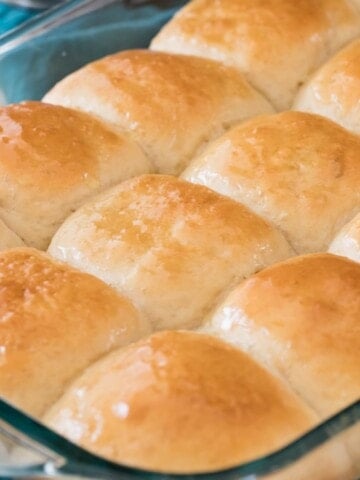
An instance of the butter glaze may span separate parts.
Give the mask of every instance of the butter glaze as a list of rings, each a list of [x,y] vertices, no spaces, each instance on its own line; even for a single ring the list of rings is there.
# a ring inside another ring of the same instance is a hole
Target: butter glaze
[[[45,422],[70,439],[99,454],[119,462],[148,469],[177,473],[209,471],[229,467],[262,455],[286,443],[314,425],[318,418],[279,380],[275,378],[244,353],[210,336],[181,331],[157,333],[122,350],[117,351],[91,367],[77,380],[63,397],[45,416]]]
[[[67,216],[90,197],[119,182],[132,176],[152,171],[150,164],[139,147],[122,133],[110,126],[86,114],[61,107],[34,102],[26,102],[0,108],[0,218],[30,246],[45,249],[56,230]]]
[[[151,48],[155,50],[192,55],[214,59],[235,67],[246,75],[249,81],[273,103],[277,110],[285,110],[289,108],[298,89],[313,71],[344,45],[360,34],[360,14],[348,0],[245,0],[238,1],[227,0],[194,0],[177,13],[152,41]]]
[[[205,331],[211,332],[236,345],[250,354],[275,374],[286,380],[298,394],[324,418],[336,413],[360,397],[360,265],[345,258],[327,254],[315,254],[297,257],[274,265],[249,278],[235,288],[216,310],[205,327]]]
[[[243,204],[279,228],[298,254],[326,251],[331,241],[338,230],[358,213],[360,208],[360,138],[352,134],[333,122],[318,115],[290,111],[274,115],[261,116],[235,127],[211,144],[202,154],[195,158],[181,176],[185,180],[204,185]]]
[[[260,114],[273,112],[272,106],[255,90],[249,84],[242,74],[234,69],[213,61],[184,55],[172,55],[146,50],[132,50],[118,53],[89,64],[58,83],[44,98],[46,102],[67,106],[93,114],[126,130],[143,149],[151,160],[157,172],[169,174],[179,174],[199,149],[228,129],[231,125]]]
[[[190,328],[198,326],[221,295],[235,283],[267,265],[292,256],[294,252],[279,232],[269,224],[240,204],[205,187],[164,175],[144,175],[123,183],[83,206],[64,223],[52,240],[48,253],[56,258],[97,276],[131,299],[150,320],[155,329]]]
[[[315,113],[322,115],[338,123],[349,130],[357,134],[360,134],[360,40],[355,40],[327,62],[323,67],[321,67],[301,90],[294,103],[293,109]]]
[[[40,415],[62,394],[68,383],[88,365],[115,348],[136,340],[149,332],[149,326],[129,301],[99,280],[55,261],[45,254],[29,248],[19,248],[0,253],[0,395],[32,415]]]

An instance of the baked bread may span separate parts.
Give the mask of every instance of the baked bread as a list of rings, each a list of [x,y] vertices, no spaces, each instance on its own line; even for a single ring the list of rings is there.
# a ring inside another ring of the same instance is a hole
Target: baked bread
[[[19,103],[0,108],[0,217],[27,245],[46,250],[52,236],[65,218],[91,196],[127,178],[151,171],[151,165],[139,147],[118,130],[86,114],[61,107],[35,102]]]
[[[360,265],[345,258],[325,253],[297,257],[270,267],[244,281],[228,296],[209,319],[205,329],[236,345],[252,356],[275,374],[286,380],[305,402],[313,408],[324,418],[336,413],[358,399],[360,395]]]
[[[68,383],[90,364],[115,348],[136,340],[149,333],[149,326],[129,301],[96,278],[78,271],[68,266],[55,261],[43,253],[27,247],[0,252],[0,395],[22,409],[33,415],[39,416],[63,394]]]
[[[13,231],[8,228],[2,220],[0,220],[0,250],[5,250],[11,248],[24,246],[24,244],[22,240]]]
[[[358,214],[347,224],[343,227],[331,243],[329,248],[329,252],[335,254],[347,257],[351,259],[360,263],[360,214]]]
[[[286,444],[315,425],[319,419],[285,384],[261,367],[246,354],[212,337],[191,332],[161,332],[108,356],[92,366],[77,380],[45,417],[45,422],[71,440],[103,456],[124,464],[169,473],[184,473],[207,472],[233,466],[265,454]]]
[[[263,113],[270,113],[274,110],[267,101],[251,87],[242,75],[235,70],[209,60],[179,55],[171,55],[141,50],[132,50],[109,56],[90,64],[67,77],[54,87],[45,97],[45,101],[74,108],[92,113],[126,130],[140,145],[152,161],[156,170],[162,173],[175,174],[180,173],[195,154],[209,141],[220,135],[228,128],[238,122]]]
[[[322,117],[300,112],[285,112],[280,114],[258,117],[234,128],[209,146],[199,157],[195,159],[183,173],[181,177],[189,181],[205,185],[242,203],[259,215],[271,222],[281,230],[297,253],[307,253],[325,251],[339,229],[360,211],[360,139],[334,123]]]
[[[202,186],[192,184],[170,176],[156,175],[144,175],[123,183],[82,207],[65,221],[52,240],[49,249],[51,255],[89,273],[97,276],[130,298],[149,319],[155,329],[191,328],[200,324],[205,313],[212,307],[223,292],[242,279],[272,263],[290,257],[293,253],[287,242],[277,230],[241,205]]]
[[[32,102],[0,108],[0,367],[0,395],[90,451],[126,465],[165,472],[197,474],[237,466],[281,448],[360,397],[360,264],[325,252],[292,258],[295,254],[328,250],[356,257],[360,201],[360,136],[359,110],[358,39],[329,61],[333,54],[360,34],[360,0],[193,0],[163,30],[152,43],[152,50],[129,50],[95,61],[64,79],[44,97],[48,103]],[[360,475],[359,424],[344,437],[340,436],[278,473],[265,477],[271,480],[352,480]],[[331,118],[296,111],[274,115],[275,109],[289,108],[303,82],[307,82],[293,107],[321,113]],[[51,256],[29,248],[1,249],[26,244],[45,250],[56,230],[49,249]],[[200,332],[168,331],[149,335],[152,330],[200,327]],[[335,433],[325,425],[315,436]],[[183,175],[181,179],[153,173]]]
[[[282,110],[289,108],[297,90],[313,71],[344,45],[360,34],[360,14],[348,0],[231,0],[194,0],[186,6],[164,27],[151,43],[152,49],[170,52],[190,54],[214,59],[237,68],[246,75],[252,85],[270,99],[277,109]]]
[[[333,120],[354,133],[360,134],[360,40],[356,40],[342,50],[315,73],[300,91],[293,105],[293,109],[310,112],[317,113]]]

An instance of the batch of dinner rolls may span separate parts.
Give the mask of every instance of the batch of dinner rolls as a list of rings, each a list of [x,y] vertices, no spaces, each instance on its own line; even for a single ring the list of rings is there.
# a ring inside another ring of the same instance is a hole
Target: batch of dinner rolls
[[[0,395],[80,446],[125,466],[166,473],[205,473],[228,469],[277,451],[360,399],[360,0],[192,0],[163,27],[147,50],[126,50],[91,63],[57,83],[42,99],[0,107]],[[339,437],[301,463],[265,478],[280,480],[354,480],[360,476],[360,426],[347,437]]]

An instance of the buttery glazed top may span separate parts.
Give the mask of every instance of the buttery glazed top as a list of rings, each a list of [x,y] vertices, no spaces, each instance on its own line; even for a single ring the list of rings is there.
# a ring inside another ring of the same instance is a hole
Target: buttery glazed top
[[[194,185],[171,176],[157,175],[144,175],[122,183],[81,208],[65,221],[52,240],[49,250],[50,254],[83,270],[98,276],[133,300],[138,307],[145,312],[157,329],[194,327],[201,322],[204,314],[217,301],[217,297],[234,283],[269,264],[287,258],[294,253],[279,232],[240,204],[199,185]]]
[[[240,284],[219,307],[212,317],[208,328],[229,341],[236,344],[259,360],[271,370],[279,374],[314,408],[324,417],[338,412],[360,397],[360,265],[344,258],[328,254],[318,254],[298,257],[274,265],[262,271]]]
[[[122,463],[143,468],[177,473],[209,471],[233,466],[269,452],[287,443],[314,425],[317,420],[315,415],[281,382],[240,351],[210,336],[187,332],[162,332],[114,353],[91,367],[77,380],[63,397],[45,417],[45,422],[73,441],[103,456]]]
[[[319,116],[298,112],[285,112],[280,114],[259,117],[235,127],[212,144],[196,159],[192,162],[182,175],[185,180],[205,185],[242,203],[281,229],[297,253],[308,253],[326,251],[331,241],[338,230],[352,218],[360,210],[360,138],[348,132],[331,121]]]
[[[66,265],[56,262],[48,256],[34,249],[18,248],[0,253],[0,395],[31,414],[40,415],[62,394],[68,382],[91,363],[115,348],[136,340],[149,331],[149,327],[130,302],[95,277],[77,271]]]
[[[27,244],[45,249],[51,237],[63,220],[88,197],[117,182],[138,174],[150,172],[149,162],[139,148],[124,135],[105,123],[84,113],[35,101],[0,107],[0,183],[1,197],[0,216]]]
[[[130,141],[99,120],[81,112],[38,102],[25,102],[20,104],[14,104],[0,108],[0,142],[1,174],[22,184],[26,185],[35,183],[37,187],[50,193],[56,193],[67,190],[80,182],[91,185],[99,183],[100,165],[103,156],[109,156],[109,150],[119,149]]]
[[[273,109],[265,99],[251,87],[240,73],[233,69],[209,60],[179,55],[170,55],[142,50],[131,50],[109,56],[90,64],[62,80],[43,99],[51,103],[59,104],[90,112],[123,128],[136,140],[152,160],[159,171],[165,173],[179,173],[190,159],[200,147],[235,123],[261,113],[271,113]]]
[[[360,16],[348,0],[212,0],[194,0],[185,7],[169,22],[152,42],[152,48],[170,52],[191,54],[216,59],[237,67],[246,74],[251,83],[267,96],[278,109],[285,109],[289,107],[299,85],[306,80],[309,74],[344,44],[360,34]]]
[[[298,98],[295,100],[294,109],[302,110],[321,114],[330,118],[352,131],[359,134],[360,132],[360,40],[356,40],[346,47],[340,52],[326,63],[310,80],[303,88],[300,92]]]

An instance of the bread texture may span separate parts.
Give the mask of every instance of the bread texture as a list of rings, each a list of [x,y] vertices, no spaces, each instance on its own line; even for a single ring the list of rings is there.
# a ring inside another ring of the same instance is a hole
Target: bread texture
[[[54,237],[49,248],[49,254],[82,270],[97,276],[130,298],[150,320],[155,329],[191,328],[200,324],[204,315],[215,303],[223,292],[242,279],[272,263],[290,257],[294,253],[281,234],[266,222],[241,205],[202,186],[183,181],[171,176],[157,175],[144,175],[123,183],[82,207],[65,222]]]
[[[0,395],[32,415],[39,416],[62,395],[68,383],[90,364],[112,350],[136,340],[149,333],[149,326],[129,301],[98,279],[55,261],[43,253],[27,247],[0,252]]]
[[[356,411],[360,397],[360,0],[189,0],[158,33],[147,49],[126,50],[95,60],[62,79],[40,100],[0,106],[0,397],[53,431],[54,442],[72,454],[79,475],[122,476],[130,478],[213,479],[263,478],[267,480],[353,480],[360,477],[360,422]],[[0,456],[13,467],[37,464],[37,453],[0,440]],[[45,474],[56,473],[48,464]],[[169,2],[123,2],[163,4]]]
[[[356,134],[360,134],[360,40],[356,40],[342,50],[315,73],[300,91],[294,103],[293,108],[295,110],[305,111],[319,114],[331,119]]]
[[[347,257],[355,261],[360,263],[360,214],[358,214],[347,224],[341,229],[331,243],[329,248],[329,252],[335,254]]]
[[[12,248],[24,246],[24,242],[20,239],[18,235],[7,227],[5,223],[1,220],[0,221],[0,251]]]
[[[242,282],[216,310],[207,323],[205,329],[236,345],[255,358],[275,374],[283,378],[324,419],[358,400],[360,393],[360,265],[342,257],[324,253],[297,257],[270,267]]]
[[[326,251],[335,235],[360,209],[360,138],[347,131],[333,122],[318,115],[290,111],[274,115],[258,117],[235,127],[210,145],[200,156],[196,158],[182,174],[183,179],[207,186],[244,204],[259,215],[271,222],[281,230],[297,253],[301,254]]]
[[[298,89],[311,73],[343,46],[360,34],[360,14],[348,0],[218,0],[214,1],[202,0],[193,0],[179,12],[160,32],[151,43],[152,49],[170,52],[196,55],[213,59],[238,68],[259,91],[269,98],[278,110],[284,110],[289,108]]]
[[[38,102],[21,103],[0,107],[0,217],[27,245],[41,249],[46,249],[54,233],[67,216],[93,195],[127,178],[151,171],[151,165],[139,147],[122,133],[101,121],[81,112]]]
[[[317,416],[304,404],[278,379],[270,374],[244,353],[212,337],[191,332],[161,332],[119,351],[115,352],[91,367],[77,380],[45,417],[45,422],[71,440],[103,456],[124,464],[169,473],[191,473],[209,471],[234,466],[269,452],[289,442],[316,424]]]
[[[250,86],[242,74],[233,69],[210,60],[180,55],[172,55],[144,50],[131,50],[109,56],[88,65],[59,82],[43,99],[48,102],[63,105],[92,113],[126,130],[140,145],[152,161],[157,172],[171,174],[179,174],[195,153],[210,141],[220,135],[235,123],[263,113],[271,113],[274,109],[261,95]]]

